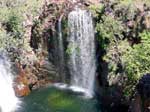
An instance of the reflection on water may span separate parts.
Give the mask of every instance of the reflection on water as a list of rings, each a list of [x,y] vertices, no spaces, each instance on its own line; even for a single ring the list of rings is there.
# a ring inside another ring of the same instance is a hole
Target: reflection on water
[[[34,91],[28,96],[22,99],[24,103],[22,103],[22,105],[21,109],[16,112],[101,112],[100,107],[100,106],[97,100],[93,98],[94,99],[87,99],[83,97],[80,93],[73,93],[72,91],[68,90],[63,90],[57,89],[53,87],[50,87],[42,89],[35,91]]]

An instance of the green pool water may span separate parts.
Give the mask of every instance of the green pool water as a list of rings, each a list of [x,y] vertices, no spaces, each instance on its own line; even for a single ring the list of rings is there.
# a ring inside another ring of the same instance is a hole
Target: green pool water
[[[101,112],[100,107],[100,105],[98,101],[94,98],[90,99],[84,98],[81,94],[72,92],[73,91],[67,90],[61,90],[54,87],[48,87],[46,88],[34,91],[28,96],[20,100],[22,100],[22,104],[21,104],[19,109],[15,112]]]

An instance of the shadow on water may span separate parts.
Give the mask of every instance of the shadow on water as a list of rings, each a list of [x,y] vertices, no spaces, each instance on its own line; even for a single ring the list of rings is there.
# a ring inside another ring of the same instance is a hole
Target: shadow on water
[[[100,105],[97,99],[95,98],[90,99],[84,98],[82,94],[80,93],[75,93],[69,90],[63,90],[57,89],[53,87],[50,87],[46,88],[34,91],[28,96],[23,98],[22,100],[23,102],[20,109],[15,112],[101,112],[100,107]]]

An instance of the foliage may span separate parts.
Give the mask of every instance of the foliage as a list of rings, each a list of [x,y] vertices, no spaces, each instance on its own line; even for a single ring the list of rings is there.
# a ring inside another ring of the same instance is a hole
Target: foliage
[[[149,67],[150,63],[149,65],[149,53],[150,53],[148,49],[150,48],[149,43],[149,39],[146,43],[145,41],[140,44],[136,45],[133,46],[133,49],[129,50],[127,54],[124,56],[126,56],[126,60],[125,62],[128,66],[126,67],[126,71],[129,75],[130,79],[136,80],[134,79],[139,79],[140,76],[146,73],[149,73],[150,72],[149,69],[150,65]],[[146,35],[149,36],[149,35],[150,34]]]
[[[35,61],[37,60],[35,56],[31,55],[28,56],[27,53],[27,52],[30,53],[32,52],[31,46],[30,48],[28,41],[27,43],[26,39],[15,38],[9,34],[4,30],[1,30],[0,33],[0,50],[4,50],[7,51],[7,52],[11,59],[13,61],[20,62],[18,63],[29,65],[33,62],[31,61]],[[29,57],[30,56],[30,59]]]
[[[113,45],[110,46],[108,50],[107,48],[107,52],[105,56],[104,54],[103,60],[105,60],[108,64],[109,73],[107,79],[108,77],[108,81],[109,85],[113,85],[117,84],[122,85],[124,82],[125,81],[121,79],[124,77],[124,65],[122,61],[122,55],[127,52],[128,52],[128,49],[130,49],[129,43],[125,40],[124,41],[122,40],[118,42],[117,46]]]
[[[17,37],[21,37],[23,36],[25,27],[24,24],[23,24],[26,19],[25,16],[28,15],[28,16],[30,15],[34,17],[38,14],[39,14],[39,10],[42,4],[42,0],[1,0],[0,9],[0,24],[2,24],[2,25],[7,31],[8,32],[12,34],[10,35]]]
[[[43,2],[42,0],[1,0],[0,3],[0,9],[2,9],[0,14],[4,14],[5,15],[4,17],[8,16],[7,14],[12,11],[14,12],[15,11],[19,14],[21,14],[23,16],[22,14],[28,14],[26,13],[31,14],[35,15],[34,16],[38,14],[36,13],[39,13],[40,8]],[[4,18],[3,20],[5,20]]]
[[[140,44],[136,44],[131,47],[128,42],[129,41],[123,40],[119,41],[117,46],[117,50],[115,46],[111,46],[107,52],[107,54],[102,58],[109,63],[109,70],[108,81],[111,86],[111,84],[115,84],[117,83],[123,86],[124,90],[123,88],[124,95],[127,97],[129,97],[134,94],[133,93],[135,90],[136,84],[137,84],[139,79],[146,73],[150,73],[150,50],[149,52],[150,46],[149,47],[150,41],[150,32],[146,31],[145,31],[140,34],[141,38],[141,42]]]
[[[1,50],[4,49],[10,50],[8,49],[13,47],[14,48],[16,48],[17,47],[19,43],[18,44],[18,39],[14,39],[13,37],[8,34],[7,33],[5,30],[0,30],[0,48]]]
[[[140,34],[142,40],[140,44],[137,44],[133,46],[133,48],[128,49],[128,51],[123,54],[122,59],[125,66],[125,72],[127,75],[128,81],[127,79],[126,86],[124,92],[127,94],[125,95],[130,95],[133,91],[136,88],[134,88],[136,85],[138,81],[144,74],[149,73],[150,73],[150,50],[149,52],[150,46],[150,32],[146,31],[144,31],[144,32]]]
[[[108,63],[108,74],[107,78],[110,85],[117,85],[122,87],[123,88],[124,96],[127,97],[131,97],[135,91],[135,87],[138,81],[145,73],[149,73],[150,71],[149,57],[150,53],[148,49],[150,49],[149,47],[150,34],[147,30],[146,24],[144,23],[148,9],[149,4],[150,2],[146,0],[142,1],[142,0],[117,0],[109,2],[104,2],[103,8],[99,7],[101,11],[97,8],[96,7],[92,8],[92,12],[97,16],[94,16],[96,21],[96,36],[98,41],[99,39],[99,47],[103,55],[101,55],[100,60],[102,60]],[[142,14],[145,13],[145,15]]]
[[[136,13],[138,10],[135,4],[135,1],[131,0],[121,0],[123,1],[119,1],[117,4],[117,5],[114,6],[115,13],[116,12],[118,12],[118,16],[123,20],[125,21],[128,20],[133,20],[136,14]]]
[[[23,32],[23,27],[21,22],[22,22],[20,17],[17,15],[15,14],[17,13],[13,14],[15,13],[11,13],[8,18],[8,20],[6,24],[6,29],[9,33],[10,31],[13,36],[14,34],[14,37],[21,38],[19,37],[23,36],[24,30]]]
[[[123,33],[123,26],[121,22],[117,20],[113,17],[111,15],[105,16],[106,15],[102,16],[102,17],[99,23],[97,23],[96,28],[96,30],[99,36],[98,39],[100,41],[104,41],[104,42],[102,42],[104,45],[105,43],[103,43],[106,42],[106,43],[107,44],[106,45],[112,43],[112,42],[114,43],[118,41],[116,40],[123,38],[122,31]],[[103,46],[105,47],[107,46]]]
[[[37,60],[35,59],[37,58],[30,54],[32,54],[32,50],[30,46],[30,43],[28,43],[27,39],[25,36],[25,31],[26,27],[25,20],[26,22],[28,18],[30,15],[33,19],[34,21],[35,15],[36,17],[39,13],[41,5],[42,7],[43,0],[1,0],[0,3],[0,49],[2,50],[6,50],[10,56],[13,61],[18,61],[22,64],[31,64],[31,61]],[[28,56],[29,54],[30,58]],[[26,54],[29,53],[28,55]]]
[[[92,13],[94,17],[94,18],[98,18],[101,13],[102,13],[104,6],[103,4],[98,4],[100,5],[91,5],[90,4],[89,9]]]

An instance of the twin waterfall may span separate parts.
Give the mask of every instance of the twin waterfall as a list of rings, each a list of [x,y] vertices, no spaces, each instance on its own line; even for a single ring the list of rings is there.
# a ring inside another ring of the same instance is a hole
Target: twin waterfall
[[[91,13],[86,10],[82,10],[78,8],[75,9],[75,10],[69,13],[68,18],[68,37],[63,37],[62,32],[61,24],[62,20],[62,16],[59,20],[58,23],[58,34],[57,50],[57,54],[59,59],[55,61],[58,61],[61,74],[69,75],[70,88],[73,89],[81,88],[88,95],[93,95],[93,93],[94,81],[96,72],[95,55],[95,48],[94,31]],[[1,89],[0,96],[0,112],[12,112],[16,107],[19,101],[18,100],[15,95],[13,88],[13,76],[10,69],[10,65],[9,61],[7,61],[6,57],[2,55],[0,55],[0,91]],[[64,80],[68,77],[63,77],[62,80]],[[67,45],[64,45],[64,44],[66,40]],[[65,52],[68,51],[70,52]],[[61,73],[64,72],[66,73]]]
[[[9,62],[8,62],[6,57],[1,55],[0,56],[0,91],[1,89],[0,94],[0,112],[15,112],[12,110],[15,110],[19,102],[16,96],[15,95],[13,88],[13,76],[11,72],[10,67],[11,66]]]
[[[62,70],[63,69],[66,67],[67,75],[71,76],[70,77],[70,84],[72,89],[75,89],[82,90],[88,95],[92,96],[93,92],[94,82],[96,72],[95,55],[95,47],[94,30],[91,12],[77,8],[68,14],[68,37],[62,37],[61,25],[62,20],[61,22],[62,17],[61,16],[58,22],[58,31],[59,35],[57,48],[59,57],[60,57],[58,63],[60,71],[60,75],[63,75]],[[64,45],[64,40],[62,39],[66,39],[67,47],[65,50]],[[62,66],[64,62],[66,66]]]

